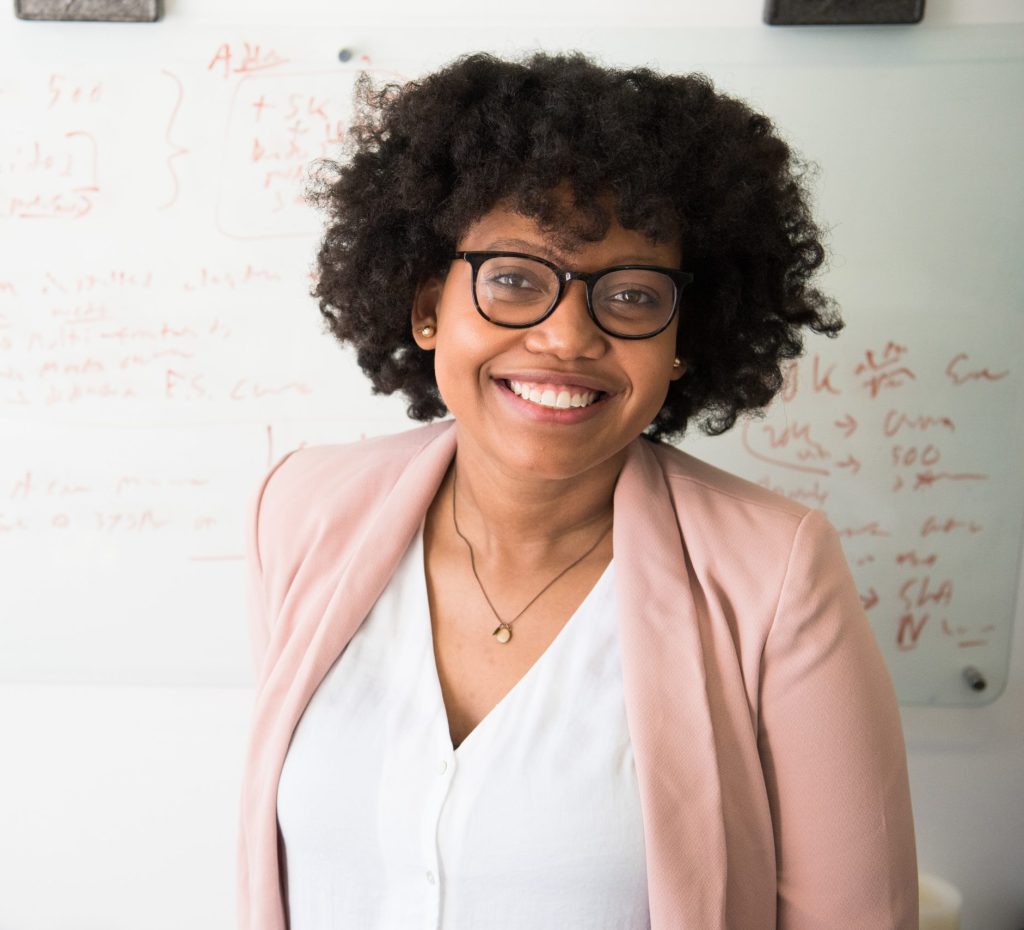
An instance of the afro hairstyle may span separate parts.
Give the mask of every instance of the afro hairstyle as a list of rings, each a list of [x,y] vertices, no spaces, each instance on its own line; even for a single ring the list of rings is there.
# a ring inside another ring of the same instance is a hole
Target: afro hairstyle
[[[356,112],[339,161],[321,161],[309,197],[327,216],[314,291],[328,331],[353,350],[375,393],[404,392],[409,417],[424,422],[448,413],[435,382],[433,351],[422,351],[412,339],[410,316],[415,291],[424,280],[445,275],[462,232],[501,201],[566,239],[600,240],[610,225],[606,204],[613,203],[618,223],[655,241],[681,240],[684,268],[696,276],[681,296],[676,353],[687,362],[684,376],[670,383],[665,403],[643,435],[654,441],[676,441],[692,421],[708,436],[726,432],[743,412],[760,413],[783,385],[783,363],[803,353],[803,327],[833,337],[844,327],[834,301],[810,283],[826,256],[821,233],[810,210],[809,167],[782,139],[769,119],[738,99],[717,91],[703,74],[662,74],[645,67],[615,70],[578,53],[535,53],[516,61],[481,53],[467,55],[418,80],[375,87],[366,72],[356,80]],[[577,217],[569,228],[564,203],[554,193],[569,187]]]

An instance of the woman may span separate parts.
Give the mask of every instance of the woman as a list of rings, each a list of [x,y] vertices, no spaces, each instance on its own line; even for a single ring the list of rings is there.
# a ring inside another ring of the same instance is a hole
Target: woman
[[[318,191],[329,216],[316,294],[333,334],[351,345],[378,392],[404,391],[413,419],[453,418],[353,445],[307,448],[284,458],[265,479],[255,503],[249,550],[258,694],[242,799],[238,889],[241,927],[254,930],[359,927],[819,930],[917,927],[916,861],[904,746],[893,689],[832,528],[821,514],[700,462],[667,443],[693,422],[716,434],[769,401],[781,385],[780,362],[800,353],[802,326],[834,336],[842,326],[829,300],[808,283],[824,256],[795,158],[767,120],[697,77],[605,69],[579,55],[537,55],[518,63],[471,55],[420,81],[375,92],[364,81],[350,159]]]

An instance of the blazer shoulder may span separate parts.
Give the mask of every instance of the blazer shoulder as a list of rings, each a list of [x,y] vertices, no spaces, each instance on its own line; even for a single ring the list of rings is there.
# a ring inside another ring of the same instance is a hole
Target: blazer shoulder
[[[362,474],[376,474],[382,478],[397,477],[419,451],[448,425],[448,420],[396,433],[364,438],[350,442],[303,446],[285,455],[272,470],[275,474],[270,485],[277,496],[292,490],[310,491],[312,481],[318,493],[351,487],[351,482]]]
[[[747,618],[741,626],[756,650],[760,648],[777,612],[787,577],[796,585],[810,585],[818,597],[840,578],[844,583],[848,573],[838,533],[822,511],[797,502],[664,444],[656,452],[694,575],[709,593],[707,597],[729,598],[736,605],[732,613]],[[812,578],[804,577],[813,563]]]
[[[657,443],[653,447],[667,481],[675,492],[685,489],[691,504],[702,500],[717,508],[737,508],[760,514],[765,519],[775,519],[794,527],[813,509],[807,506],[702,460],[672,445]]]
[[[326,526],[340,522],[348,523],[371,510],[377,500],[385,497],[417,453],[450,426],[451,421],[443,421],[393,434],[371,437],[351,442],[300,447],[284,455],[265,475],[260,487],[257,505],[260,539],[298,539],[310,532],[321,533]]]

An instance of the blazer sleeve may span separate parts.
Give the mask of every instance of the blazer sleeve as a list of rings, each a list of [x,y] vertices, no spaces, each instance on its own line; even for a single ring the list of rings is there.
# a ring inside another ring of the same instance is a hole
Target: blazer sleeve
[[[837,533],[821,512],[812,509],[803,517],[796,532],[776,610],[763,652],[758,742],[772,815],[776,853],[777,930],[918,930],[917,860],[905,747],[895,690],[846,562]]]
[[[266,538],[262,515],[270,481],[280,468],[297,450],[291,450],[283,456],[266,472],[251,497],[247,512],[248,516],[245,535],[246,602],[254,673],[258,682],[261,676],[261,671],[269,643],[272,622],[264,579],[264,567],[261,552],[261,538]]]

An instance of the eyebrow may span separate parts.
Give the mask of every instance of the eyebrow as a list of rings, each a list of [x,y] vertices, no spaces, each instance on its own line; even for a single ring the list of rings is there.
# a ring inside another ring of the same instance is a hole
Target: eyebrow
[[[541,243],[512,238],[503,238],[491,242],[481,251],[496,251],[507,250],[524,252],[546,258],[550,261],[563,266],[570,265],[569,261],[565,256],[553,251]],[[628,255],[619,257],[610,267],[614,267],[621,264],[635,264],[658,265],[659,263],[648,256]]]
[[[564,262],[564,257],[549,249],[541,243],[529,242],[525,240],[512,238],[496,239],[489,243],[484,250],[489,251],[507,250],[527,252],[546,258],[557,263]]]

